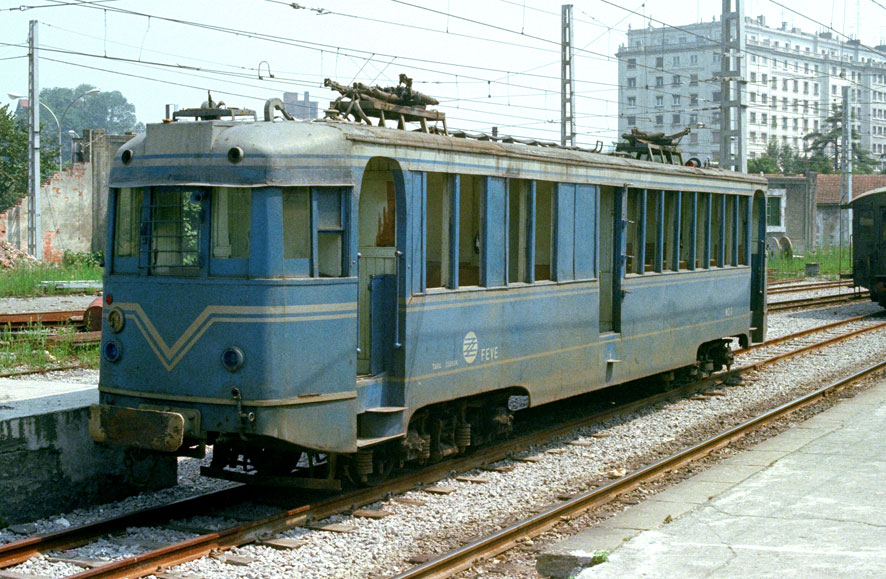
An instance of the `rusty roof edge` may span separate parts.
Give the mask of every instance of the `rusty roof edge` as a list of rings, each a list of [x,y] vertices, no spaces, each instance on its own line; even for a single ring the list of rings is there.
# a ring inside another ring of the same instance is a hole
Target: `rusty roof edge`
[[[397,145],[464,153],[483,153],[536,161],[558,162],[578,166],[604,168],[643,169],[649,172],[667,175],[684,175],[688,177],[716,177],[724,180],[766,186],[767,180],[759,176],[716,169],[705,169],[640,161],[577,150],[548,147],[530,150],[513,150],[517,145],[483,141],[475,141],[435,135],[425,135],[421,133],[410,132],[405,134],[379,136],[353,133],[344,133],[347,140],[362,143],[380,145]],[[592,159],[580,157],[596,157]]]

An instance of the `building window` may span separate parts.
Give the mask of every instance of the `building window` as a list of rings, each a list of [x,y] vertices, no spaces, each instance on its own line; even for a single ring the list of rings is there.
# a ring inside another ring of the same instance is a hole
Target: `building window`
[[[765,125],[767,122],[768,117],[767,113],[761,113],[761,123]]]
[[[782,217],[781,213],[782,201],[782,196],[772,196],[767,198],[767,227],[782,227]]]
[[[680,56],[676,55],[678,56],[673,56],[672,61],[672,65],[675,66],[679,66],[680,64]]]
[[[689,115],[689,120],[690,124],[696,124],[698,121],[698,115],[695,113],[693,113]]]
[[[627,99],[627,106],[631,107],[636,106],[636,97],[634,96],[628,96]]]
[[[697,73],[694,73],[690,74],[690,85],[695,87],[698,83],[698,75]]]
[[[764,84],[764,85],[768,83],[768,75],[765,73],[764,72],[761,76],[761,83]]]
[[[636,88],[636,78],[634,77],[631,77],[627,78],[627,88]]]
[[[698,95],[696,94],[690,94],[690,106],[697,106],[698,104]]]
[[[719,102],[721,99],[721,92],[719,91],[714,91],[712,95],[712,100],[715,102]]]
[[[681,83],[681,76],[679,75],[674,75],[672,78],[672,84],[675,85],[680,85]]]
[[[756,83],[757,79],[757,75],[756,72],[751,72],[750,75],[750,82],[755,83]]]
[[[672,119],[672,124],[675,125],[680,125],[681,123],[681,115],[679,114],[673,114]]]
[[[658,87],[663,87],[664,85],[664,78],[661,76],[657,76],[655,80],[655,86]]]
[[[756,103],[757,101],[757,93],[753,92],[752,91],[749,95],[749,99],[751,103]]]
[[[655,67],[660,69],[663,68],[663,64],[664,58],[662,57],[656,57],[656,62]]]
[[[626,118],[626,122],[628,126],[636,126],[636,117],[634,116],[627,116]]]
[[[664,124],[663,121],[663,115],[656,115],[655,118],[655,125],[657,126],[661,126]]]
[[[663,96],[659,95],[655,97],[655,106],[658,107],[663,107]]]
[[[681,104],[681,96],[676,94],[672,95],[673,105],[678,106]]]
[[[692,54],[691,56],[690,54],[690,64],[694,64],[693,65],[697,64],[697,56],[696,54]]]
[[[631,70],[636,69],[636,60],[635,58],[631,58],[627,60],[627,64],[626,69]]]
[[[751,124],[755,124],[756,122],[756,112],[752,111],[750,113],[750,122]]]
[[[751,143],[755,143],[757,138],[757,133],[753,131],[752,130],[749,134],[750,141]]]

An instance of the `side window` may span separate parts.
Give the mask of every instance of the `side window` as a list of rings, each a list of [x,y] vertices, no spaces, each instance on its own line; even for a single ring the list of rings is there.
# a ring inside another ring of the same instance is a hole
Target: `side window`
[[[736,219],[736,203],[737,197],[733,195],[728,195],[723,197],[726,205],[725,226],[725,234],[724,243],[726,251],[724,265],[737,265],[736,244]]]
[[[552,233],[553,201],[554,184],[550,182],[543,182],[539,181],[536,185],[535,226],[535,261],[534,272],[536,281],[546,281],[551,280],[552,247],[553,239]]]
[[[485,178],[473,176],[460,176],[459,231],[459,286],[478,286],[480,282],[481,252],[483,199],[485,192]]]
[[[683,192],[681,195],[681,202],[680,251],[680,269],[695,269],[695,259],[694,259],[696,231],[695,204],[696,194],[691,192]]]
[[[138,257],[138,252],[140,211],[144,201],[144,190],[140,188],[123,188],[116,191],[115,231],[114,242],[114,256],[119,257]]]
[[[643,203],[645,195],[645,190],[629,189],[627,200],[626,247],[626,273],[643,273],[645,268],[645,220],[646,216],[643,210]]]
[[[661,225],[659,219],[660,213],[659,208],[661,191],[647,191],[646,195],[647,197],[645,222],[646,224],[645,247],[645,257],[644,270],[650,272],[661,270],[659,256],[661,249],[658,243],[658,230]]]
[[[346,209],[344,202],[344,191],[340,188],[317,188],[298,187],[282,189],[283,260],[289,262],[287,268],[295,275],[318,277],[337,277],[347,274],[344,265]]]
[[[314,275],[322,277],[339,277],[344,275],[344,250],[345,214],[343,204],[343,192],[338,188],[316,188],[311,190],[317,213],[317,247],[316,264]]]
[[[212,189],[211,206],[212,210],[211,223],[211,259],[240,259],[249,257],[249,236],[251,217],[251,190],[247,188],[217,188]]]
[[[725,236],[725,224],[724,220],[725,212],[724,195],[720,194],[711,194],[712,209],[711,222],[711,243],[712,253],[710,257],[710,262],[711,266],[722,267],[725,263],[725,248],[724,244]]]
[[[675,235],[678,222],[678,210],[677,206],[679,193],[671,191],[665,192],[664,221],[663,271],[672,271],[676,270],[678,253],[675,242]]]
[[[710,238],[710,201],[711,195],[707,193],[699,193],[697,197],[697,205],[696,258],[696,268],[706,268],[710,267],[709,256],[707,256],[708,241]]]
[[[430,288],[450,287],[451,282],[449,278],[451,249],[450,236],[452,215],[451,198],[451,182],[459,176],[437,173],[427,173],[427,211],[426,287]]]
[[[282,194],[283,236],[283,259],[296,259],[309,260],[311,256],[311,214],[309,190],[305,187],[283,189]],[[303,274],[307,275],[308,271],[306,266]]]
[[[529,200],[530,184],[527,180],[509,179],[508,185],[508,283],[528,282],[532,279],[528,276],[529,255],[529,247],[530,205]]]

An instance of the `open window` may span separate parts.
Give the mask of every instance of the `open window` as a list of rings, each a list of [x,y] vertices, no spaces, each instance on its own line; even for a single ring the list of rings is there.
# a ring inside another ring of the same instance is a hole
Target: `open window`
[[[554,183],[539,181],[536,185],[534,252],[534,281],[548,281],[552,279],[551,272],[553,237],[552,233],[553,199]]]

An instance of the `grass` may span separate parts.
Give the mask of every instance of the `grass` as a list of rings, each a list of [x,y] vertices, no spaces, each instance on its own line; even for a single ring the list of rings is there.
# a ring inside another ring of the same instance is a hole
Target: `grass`
[[[818,249],[806,255],[792,258],[779,256],[773,257],[768,260],[768,267],[773,274],[775,279],[806,277],[806,264],[814,262],[820,264],[820,271],[819,276],[830,279],[838,279],[840,273],[851,273],[851,253],[848,247],[842,248],[842,258],[840,247],[836,246],[830,246]]]
[[[32,296],[67,294],[72,292],[66,288],[41,285],[41,282],[74,281],[80,280],[95,281],[101,281],[103,270],[97,263],[87,262],[75,262],[67,264],[24,264],[0,271],[0,297],[17,296],[27,297]]]
[[[13,333],[7,328],[0,329],[0,373],[4,373],[67,366],[80,364],[90,368],[99,368],[99,349],[96,345],[86,346],[75,346],[72,342],[76,329],[71,327],[60,327],[56,333],[62,338],[56,341],[47,342],[47,337],[53,334],[48,329],[36,324],[23,331]]]

